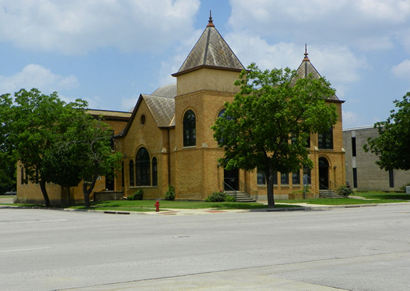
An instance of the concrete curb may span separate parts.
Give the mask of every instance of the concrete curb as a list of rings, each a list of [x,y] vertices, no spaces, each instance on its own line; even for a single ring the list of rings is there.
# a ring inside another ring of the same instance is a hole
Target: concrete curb
[[[230,213],[239,213],[262,212],[282,212],[305,211],[326,211],[341,208],[359,208],[364,207],[387,206],[401,205],[410,204],[410,202],[401,202],[397,203],[377,203],[363,204],[341,205],[327,205],[287,204],[290,205],[299,206],[300,207],[278,208],[271,209],[267,208],[253,209],[226,209],[222,210],[209,208],[201,209],[164,209],[159,212],[149,211],[126,211],[104,210],[81,209],[63,208],[28,207],[23,207],[11,205],[0,205],[0,208],[34,209],[52,210],[59,211],[84,212],[121,215],[202,215],[207,214]]]

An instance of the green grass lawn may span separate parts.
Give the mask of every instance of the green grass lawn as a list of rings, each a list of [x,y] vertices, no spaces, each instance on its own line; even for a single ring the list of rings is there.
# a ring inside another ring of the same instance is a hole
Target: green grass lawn
[[[356,196],[360,196],[369,199],[377,199],[385,201],[393,202],[397,202],[410,201],[410,194],[393,192],[357,192],[352,195]]]
[[[214,202],[192,201],[172,201],[160,200],[160,210],[175,209],[199,209],[210,208],[222,210],[225,209],[257,209],[266,208],[267,206],[263,204],[254,202],[250,203],[238,202]],[[117,200],[115,201],[105,201],[96,203],[92,203],[90,209],[99,210],[131,211],[155,211],[155,205],[154,207],[155,200]],[[69,208],[76,209],[87,209],[82,205],[76,205]],[[277,205],[281,208],[288,207],[296,207],[291,205]]]
[[[389,193],[385,192],[355,192],[352,196],[359,196],[370,200],[363,200],[351,198],[320,198],[316,199],[284,200],[279,200],[276,202],[283,203],[303,203],[323,205],[343,205],[364,204],[385,203],[406,202],[410,202],[410,196],[409,194],[393,192]]]

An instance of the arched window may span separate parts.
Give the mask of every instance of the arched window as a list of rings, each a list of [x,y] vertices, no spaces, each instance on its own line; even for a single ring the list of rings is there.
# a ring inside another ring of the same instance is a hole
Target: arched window
[[[136,158],[136,185],[139,186],[146,186],[150,185],[150,160],[148,151],[144,148],[140,148],[137,153]]]
[[[218,117],[220,117],[224,114],[225,110],[226,109],[223,109],[219,112]]]
[[[134,180],[134,163],[131,159],[129,162],[129,180],[130,186],[134,186],[135,185]]]
[[[154,157],[152,160],[152,184],[153,186],[157,186],[158,182],[158,176],[157,163],[157,159]]]
[[[183,121],[183,145],[186,146],[195,146],[196,144],[196,118],[194,112],[190,110],[189,110],[185,113]]]

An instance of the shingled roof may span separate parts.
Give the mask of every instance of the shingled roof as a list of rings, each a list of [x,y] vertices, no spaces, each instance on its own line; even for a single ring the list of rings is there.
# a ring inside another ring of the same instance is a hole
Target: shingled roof
[[[300,78],[306,78],[310,73],[315,78],[320,78],[322,77],[310,61],[309,57],[308,56],[307,47],[305,44],[305,49],[304,58],[301,63],[297,70],[297,76]],[[340,102],[345,102],[340,100],[339,99],[336,95],[332,96],[326,100]]]
[[[208,25],[182,65],[177,73],[172,74],[172,76],[177,76],[202,68],[209,68],[236,71],[240,72],[245,68],[215,27],[212,20],[212,16],[210,16]]]

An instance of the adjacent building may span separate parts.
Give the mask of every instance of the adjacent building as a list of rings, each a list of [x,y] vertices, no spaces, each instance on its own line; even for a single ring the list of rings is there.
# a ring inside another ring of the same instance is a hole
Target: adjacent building
[[[362,128],[357,128],[344,130],[343,135],[343,141],[346,152],[346,182],[354,189],[360,191],[368,191],[372,190],[387,191],[398,191],[403,186],[410,183],[410,171],[396,170],[392,170],[388,171],[380,169],[376,162],[378,160],[377,156],[372,153],[364,151],[363,147],[369,138],[374,138],[378,136],[377,129],[372,127],[364,127]]]

